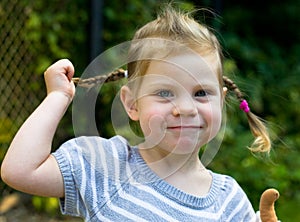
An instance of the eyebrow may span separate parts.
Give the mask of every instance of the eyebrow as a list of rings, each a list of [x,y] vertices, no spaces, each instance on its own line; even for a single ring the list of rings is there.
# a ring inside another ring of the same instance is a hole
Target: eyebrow
[[[151,82],[147,83],[148,89],[146,90],[152,91],[150,90],[162,89],[166,89],[170,90],[174,87],[186,88],[178,82],[176,82],[176,84],[169,82],[163,82],[158,80],[158,81]],[[214,89],[218,90],[220,87],[220,85],[218,84],[214,84],[205,83],[201,84],[196,84],[192,86],[192,88],[197,90],[200,89]]]

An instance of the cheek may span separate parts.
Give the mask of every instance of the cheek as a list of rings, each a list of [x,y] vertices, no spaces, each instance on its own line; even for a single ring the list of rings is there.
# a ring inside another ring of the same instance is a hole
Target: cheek
[[[206,121],[208,125],[210,125],[212,131],[214,131],[214,132],[219,130],[221,125],[222,119],[222,111],[221,107],[219,103],[212,103],[205,108],[207,109],[202,110],[202,112],[203,116]]]
[[[160,133],[164,130],[166,122],[164,117],[163,112],[159,107],[149,107],[140,113],[140,125],[142,130],[144,134],[144,136],[148,136],[151,134],[162,134]]]
[[[144,141],[143,148],[149,148],[157,146],[163,139],[165,135],[166,124],[165,120],[163,116],[159,111],[155,110],[147,109],[148,112],[144,112],[140,119],[140,124],[144,137]]]

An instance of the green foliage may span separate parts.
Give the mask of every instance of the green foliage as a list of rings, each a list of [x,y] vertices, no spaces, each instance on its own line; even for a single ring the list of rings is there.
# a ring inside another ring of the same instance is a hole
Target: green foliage
[[[137,0],[126,0],[121,3],[117,0],[110,1],[106,0],[104,2],[105,6],[103,10],[104,16],[104,28],[103,39],[105,48],[108,48],[122,42],[131,40],[133,36],[135,31],[142,26],[155,18],[156,14],[166,1],[148,0],[143,1]],[[193,4],[188,1],[178,1],[178,7],[186,10],[190,10],[194,8]]]
[[[24,38],[33,46],[31,50],[34,55],[36,61],[34,65],[36,73],[43,73],[47,67],[55,61],[61,58],[70,58],[76,66],[81,66],[80,69],[83,69],[87,62],[87,51],[85,43],[87,40],[87,30],[88,14],[86,1],[82,0],[73,1],[69,0],[60,1],[56,0],[50,2],[40,1],[36,1],[27,6],[28,19],[26,23],[26,33],[24,33]]]
[[[45,212],[50,215],[55,216],[57,216],[59,211],[59,207],[58,200],[57,198],[52,198],[42,197],[34,196],[32,199],[32,203],[35,209],[40,212]]]
[[[0,143],[3,144],[8,144],[12,139],[13,135],[14,134],[9,131],[7,131],[7,129],[11,129],[13,125],[12,120],[8,118],[4,119],[1,119],[1,123],[2,123],[0,126]],[[0,159],[4,158],[2,157],[4,156],[0,155]]]

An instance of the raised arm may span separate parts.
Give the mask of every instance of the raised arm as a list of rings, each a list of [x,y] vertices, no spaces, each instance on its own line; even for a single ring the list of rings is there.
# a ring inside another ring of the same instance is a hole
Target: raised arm
[[[43,101],[24,123],[15,136],[6,154],[1,167],[1,174],[2,180],[12,187],[23,192],[38,195],[60,197],[64,196],[64,189],[63,180],[57,163],[53,156],[50,154],[51,150],[52,142],[58,124],[72,100],[75,93],[75,87],[71,79],[74,73],[74,68],[71,62],[66,59],[58,61],[48,68],[44,74],[47,90],[47,96]]]

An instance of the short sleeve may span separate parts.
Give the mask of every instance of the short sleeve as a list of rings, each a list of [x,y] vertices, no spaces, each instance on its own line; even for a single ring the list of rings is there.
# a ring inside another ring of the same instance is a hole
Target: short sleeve
[[[79,205],[80,207],[79,198],[79,193],[77,188],[76,190],[76,185],[75,180],[73,176],[74,168],[71,160],[76,156],[77,156],[76,151],[74,148],[75,146],[74,141],[68,141],[59,148],[56,152],[52,153],[58,163],[64,182],[64,186],[65,194],[64,198],[59,198],[62,215],[63,214],[73,216],[80,216],[80,212]]]

